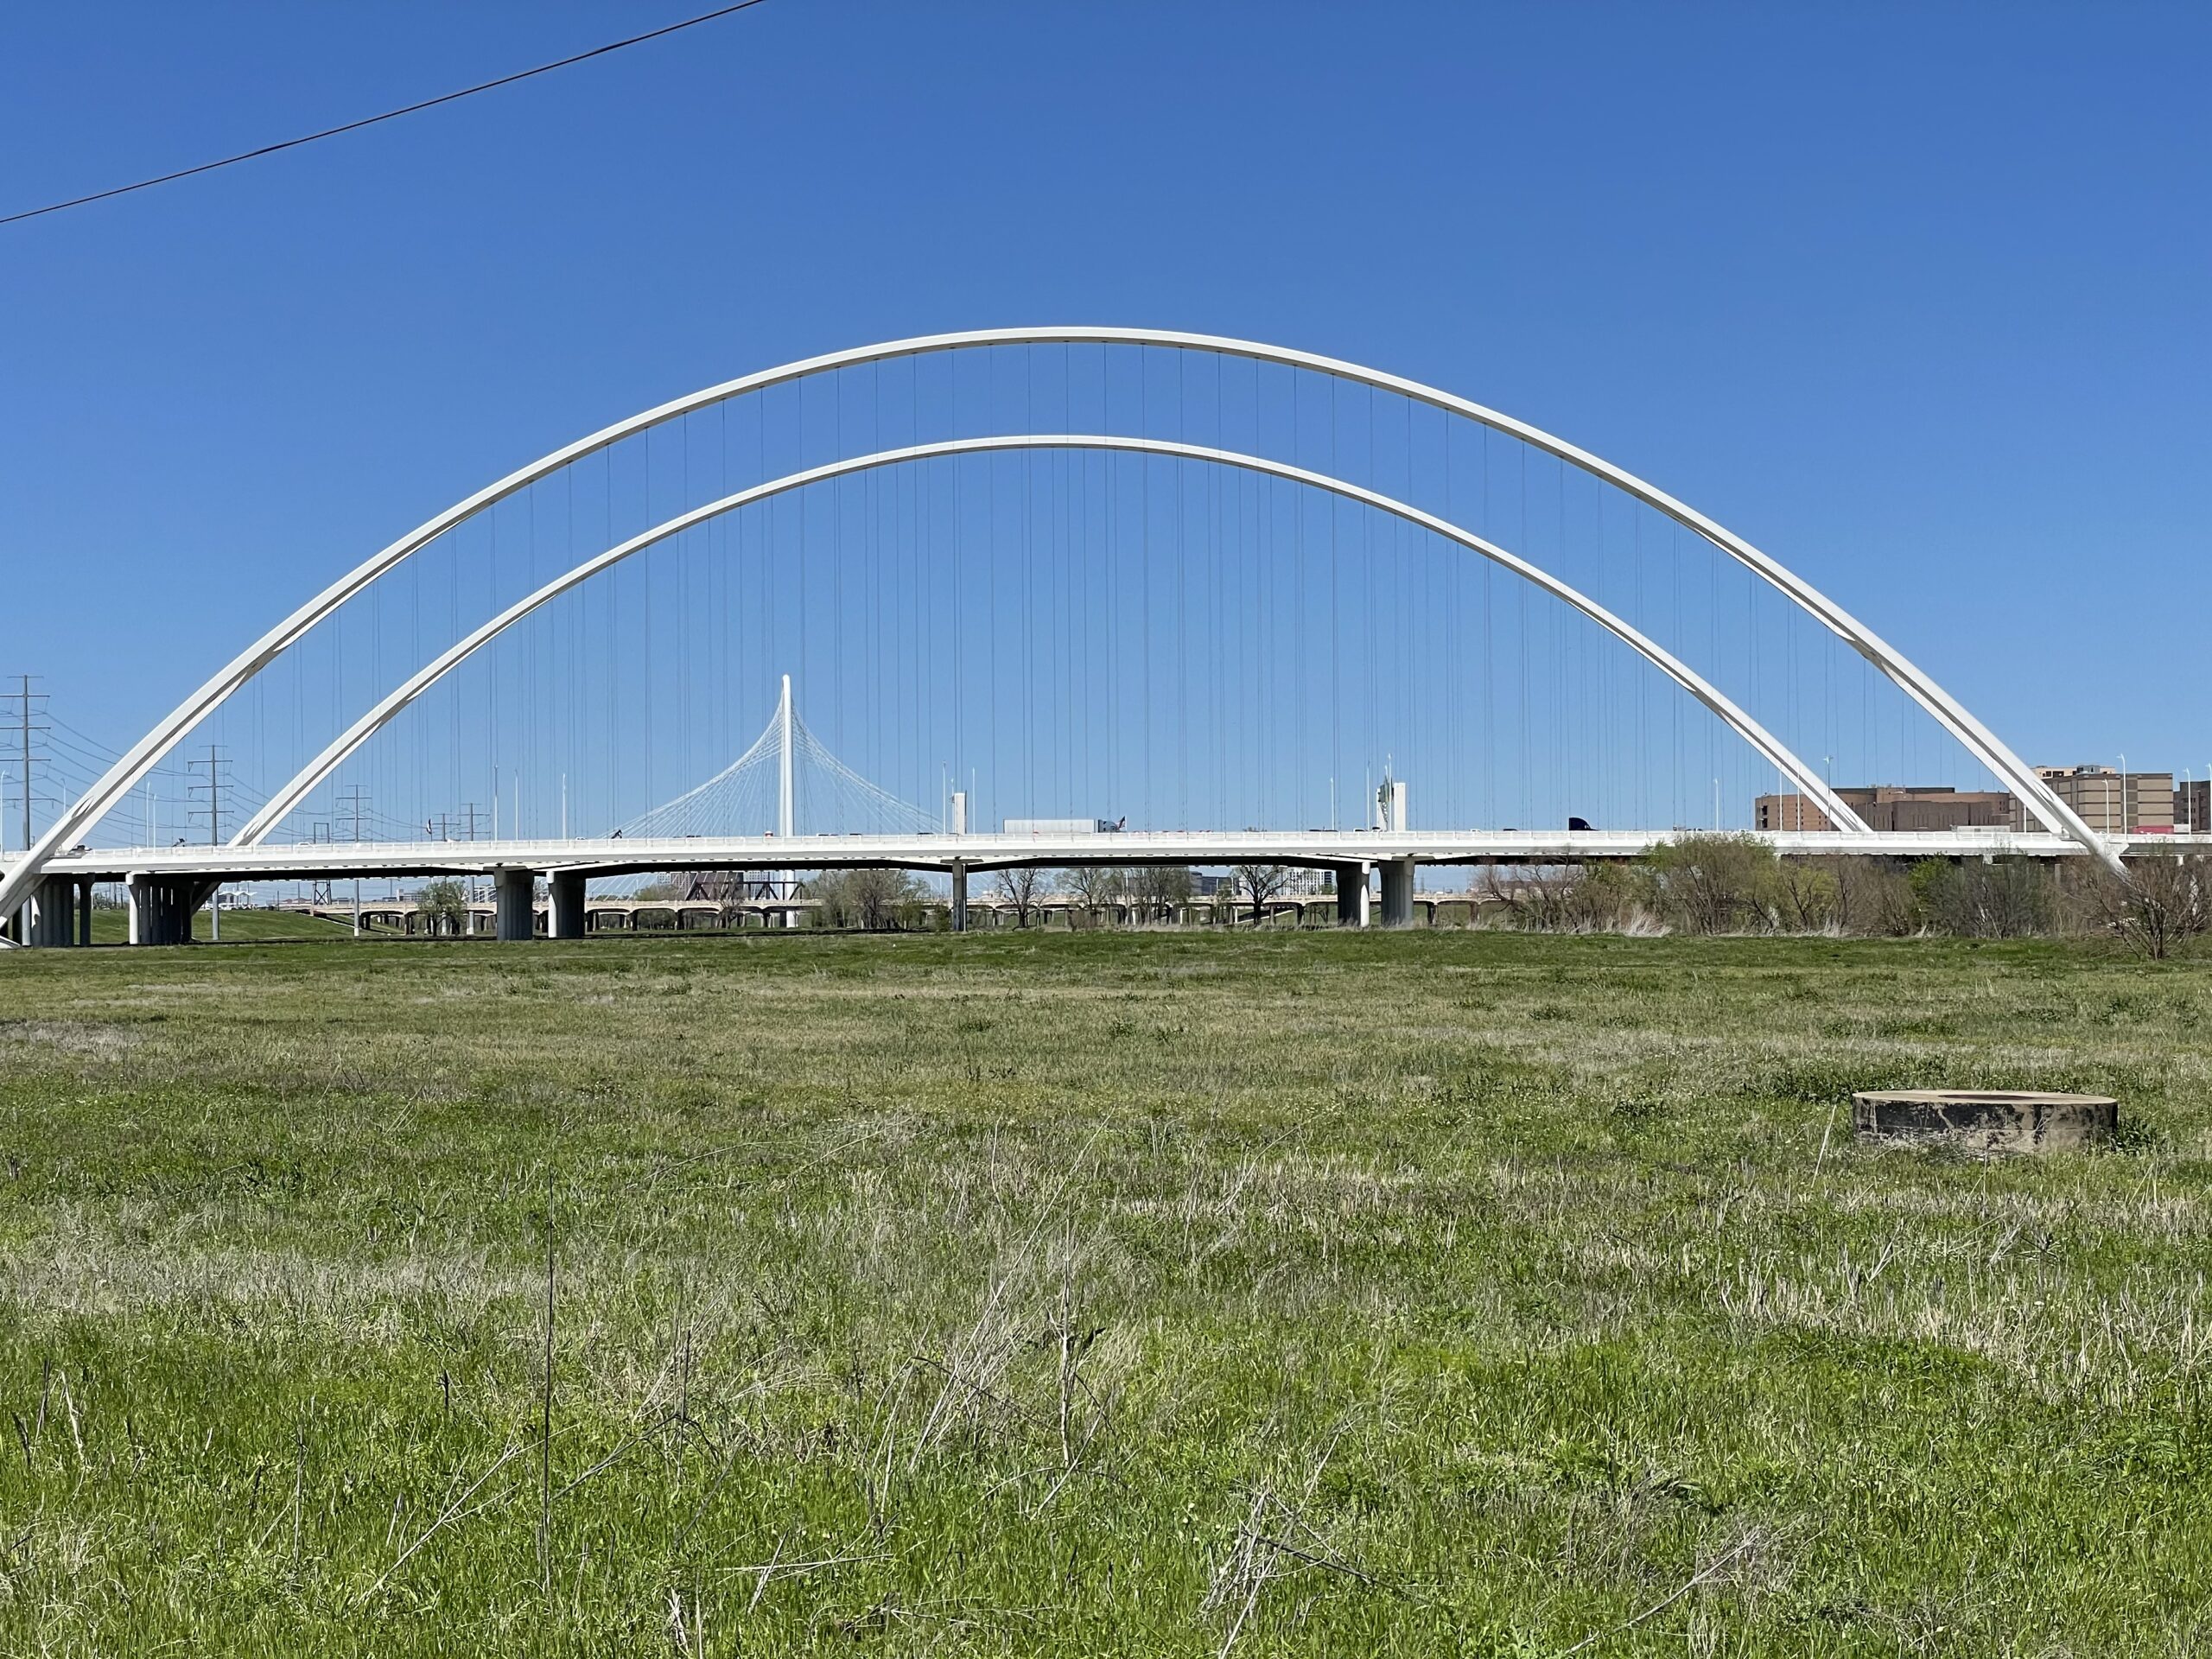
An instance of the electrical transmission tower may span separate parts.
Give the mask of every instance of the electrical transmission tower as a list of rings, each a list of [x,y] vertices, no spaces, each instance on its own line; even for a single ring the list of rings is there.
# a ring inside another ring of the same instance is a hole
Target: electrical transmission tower
[[[361,786],[355,785],[348,787],[340,797],[340,816],[346,827],[346,840],[358,844],[363,839],[361,832],[364,821],[369,814],[370,796]]]
[[[206,782],[195,782],[188,787],[191,797],[205,799],[207,804],[190,808],[190,818],[195,822],[204,817],[207,826],[207,843],[211,846],[220,843],[226,813],[222,798],[227,781],[228,760],[216,746],[211,744],[206,755],[187,760],[187,766],[195,770],[205,770]]]
[[[35,717],[41,713],[48,696],[33,691],[34,677],[26,673],[17,676],[18,690],[0,696],[0,702],[16,705],[8,722],[8,735],[14,740],[16,782],[20,793],[20,831],[22,847],[27,850],[34,842],[36,768],[46,764],[48,757],[37,746],[36,738],[50,728]]]
[[[332,885],[327,878],[309,881],[308,903],[311,910],[321,910],[333,903]],[[334,843],[335,840],[332,824],[327,821],[318,821],[310,826],[308,839],[311,844],[327,845]]]
[[[340,802],[348,830],[348,839],[357,844],[360,842],[363,822],[369,810],[369,795],[359,785],[352,785],[340,795]],[[361,931],[361,880],[357,874],[353,880],[353,934],[358,938]]]
[[[188,760],[188,767],[206,769],[207,782],[190,785],[189,794],[195,798],[205,796],[206,807],[192,807],[189,816],[194,819],[205,816],[208,825],[207,844],[213,847],[220,843],[225,817],[223,794],[227,779],[225,773],[229,763],[216,746],[211,743],[205,757]],[[219,884],[210,898],[211,938],[219,941],[221,908],[221,889]]]

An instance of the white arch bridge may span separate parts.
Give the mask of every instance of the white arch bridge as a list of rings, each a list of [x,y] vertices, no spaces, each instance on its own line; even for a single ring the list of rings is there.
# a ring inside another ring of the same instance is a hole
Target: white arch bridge
[[[1290,491],[1418,537],[1550,603],[1698,708],[1833,828],[1771,835],[1784,853],[2089,857],[2117,870],[2129,844],[2097,835],[1988,728],[1903,654],[1810,583],[1731,531],[1631,473],[1532,425],[1439,389],[1338,359],[1234,339],[1149,329],[1082,327],[987,330],[906,340],[809,359],[706,388],[623,420],[531,462],[436,515],[331,583],[240,652],[73,799],[29,849],[4,861],[0,906],[21,942],[64,944],[79,937],[93,882],[127,882],[137,941],[188,938],[190,915],[221,882],[414,875],[490,876],[499,892],[502,937],[527,938],[535,884],[550,882],[555,935],[581,934],[587,880],[667,869],[788,870],[884,865],[951,876],[957,921],[969,873],[1016,865],[1277,863],[1333,868],[1341,877],[1381,868],[1385,920],[1404,919],[1421,864],[1558,863],[1640,855],[1675,832],[1665,830],[1141,830],[1113,835],[984,833],[915,822],[853,834],[797,833],[785,787],[784,821],[754,833],[566,835],[462,842],[364,838],[287,840],[287,829],[376,740],[473,661],[641,556],[794,499],[931,467],[1055,455],[1171,465]],[[1690,538],[1857,658],[2019,802],[2034,829],[1878,836],[1783,731],[1635,609],[1570,581],[1555,561],[1505,542],[1488,510],[1491,435],[1520,446],[1520,533],[1529,531],[1528,455],[1556,463],[1563,531],[1567,475],[1577,474]],[[208,840],[194,845],[97,845],[105,825],[188,740],[363,596],[473,527],[488,527],[497,573],[499,508],[551,480],[569,479],[568,550],[575,552],[573,468],[605,456],[607,535],[595,550],[533,579],[470,627],[455,614],[450,639],[363,704],[232,828],[211,804]],[[1033,380],[1019,416],[963,422],[957,363],[964,354],[1059,351],[1058,420],[1036,419]],[[684,435],[685,505],[619,539],[612,534],[615,452],[674,425]],[[754,481],[698,499],[690,497],[691,417],[711,415],[726,423],[732,410],[753,410],[760,454]],[[771,417],[807,443],[809,385],[836,387],[834,453],[779,471],[767,462]],[[1152,359],[1172,360],[1180,396],[1211,372],[1211,442],[1195,440],[1180,402],[1170,432],[1150,421]],[[1453,505],[1451,435],[1462,426],[1482,433],[1484,514]],[[903,442],[884,443],[883,370],[904,363],[911,399]],[[1402,488],[1376,460],[1380,406],[1404,410]],[[1442,488],[1419,488],[1414,419],[1440,423]],[[1076,422],[1076,350],[1097,350],[1097,424]],[[1108,353],[1140,353],[1139,392],[1115,419]],[[944,429],[923,429],[923,364],[945,364]],[[1363,463],[1338,453],[1344,397],[1365,398]],[[1230,365],[1250,378],[1249,441],[1230,442]],[[1262,372],[1283,376],[1288,440],[1268,435]],[[849,440],[844,387],[870,375],[867,442]],[[1309,432],[1317,403],[1328,410],[1325,463]],[[2174,850],[2177,838],[2160,836],[2141,849]]]

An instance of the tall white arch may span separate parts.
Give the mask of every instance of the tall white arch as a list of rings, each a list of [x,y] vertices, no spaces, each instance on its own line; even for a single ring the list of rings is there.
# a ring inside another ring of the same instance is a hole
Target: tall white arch
[[[1082,449],[1163,456],[1231,467],[1327,492],[1392,515],[1477,553],[1558,598],[1618,637],[1706,706],[1819,804],[1840,829],[1872,833],[1814,770],[1726,695],[1628,622],[1549,572],[1443,518],[1369,488],[1272,459],[1165,440],[1102,435],[1007,435],[914,445],[828,463],[754,486],[686,512],[588,558],[511,605],[450,645],[378,702],[273,796],[233,837],[232,846],[254,847],[348,756],[436,682],[506,629],[550,601],[616,564],[709,519],[778,495],[850,474],[928,459],[1024,450]]]
[[[1635,475],[1535,427],[1439,389],[1344,360],[1233,338],[1154,329],[1078,327],[979,330],[929,335],[819,355],[710,386],[616,423],[515,471],[427,521],[334,582],[249,645],[135,744],[87,792],[69,806],[0,880],[0,915],[10,913],[27,894],[55,850],[71,844],[98,822],[209,714],[254,675],[354,595],[448,530],[594,450],[720,401],[840,368],[966,347],[1055,344],[1130,345],[1210,352],[1321,373],[1400,395],[1507,434],[1605,480],[1682,524],[1751,569],[1842,639],[1922,707],[2016,793],[2042,823],[2075,840],[2116,871],[2118,855],[1999,739],[1913,664],[1832,600],[1732,532]]]

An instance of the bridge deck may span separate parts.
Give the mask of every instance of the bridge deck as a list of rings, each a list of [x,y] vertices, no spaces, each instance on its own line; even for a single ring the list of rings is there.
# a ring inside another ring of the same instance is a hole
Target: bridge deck
[[[1040,835],[1001,834],[709,837],[268,844],[249,849],[201,845],[76,850],[54,856],[48,868],[54,876],[115,881],[133,873],[243,880],[334,880],[355,876],[486,874],[503,868],[561,869],[607,876],[677,869],[807,869],[887,866],[944,873],[962,860],[971,871],[1009,867],[1165,863],[1214,866],[1262,862],[1318,868],[1410,859],[1417,864],[1555,864],[1637,858],[1688,831],[1253,831]],[[2079,843],[2051,833],[1976,830],[1916,834],[1783,831],[1754,835],[1785,856],[1864,855],[1909,859],[2015,856],[2066,859],[2085,854]],[[2212,833],[2119,837],[2128,855],[2212,850]]]

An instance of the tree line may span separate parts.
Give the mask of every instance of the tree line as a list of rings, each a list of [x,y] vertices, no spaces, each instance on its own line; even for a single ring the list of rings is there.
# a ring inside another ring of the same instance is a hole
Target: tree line
[[[2070,936],[2115,937],[2152,957],[2163,957],[2212,931],[2212,861],[2200,855],[2138,858],[2123,878],[2082,860],[2062,863],[2013,857],[1906,861],[1872,855],[1786,859],[1753,836],[1700,834],[1682,836],[1633,861],[1490,873],[1484,893],[1497,918],[1510,925],[1541,931],[1700,933],[1807,933],[1886,937],[1928,933],[1987,939]]]
[[[1474,887],[1478,924],[1544,931],[1904,937],[1922,933],[1989,939],[2068,936],[2114,938],[2157,959],[2212,934],[2212,860],[2202,855],[2136,858],[2123,878],[2082,860],[2063,863],[2011,857],[1909,861],[1868,855],[1785,859],[1750,835],[1687,834],[1632,861],[1491,869]],[[1085,918],[1125,917],[1137,924],[1170,922],[1197,894],[1197,878],[1186,866],[1087,864],[1057,871],[1025,867],[993,872],[991,894],[1020,929],[1040,924],[1048,899],[1065,898]],[[819,872],[803,887],[817,926],[880,931],[933,930],[946,925],[945,902],[911,872],[884,868]],[[1234,866],[1211,897],[1224,919],[1259,925],[1289,882],[1286,866],[1255,863]],[[678,873],[639,891],[640,900],[734,899],[728,872]],[[467,904],[460,882],[442,879],[420,889],[416,906],[438,931],[459,933]]]

